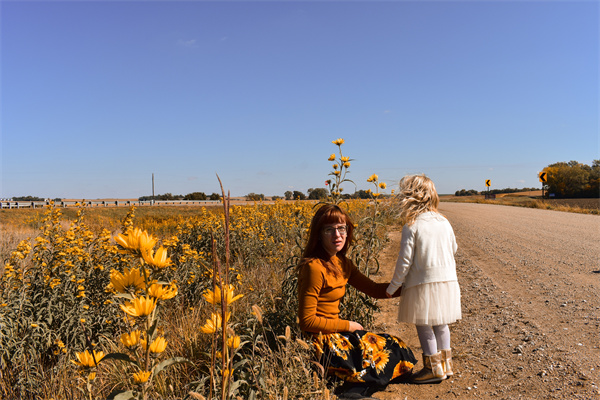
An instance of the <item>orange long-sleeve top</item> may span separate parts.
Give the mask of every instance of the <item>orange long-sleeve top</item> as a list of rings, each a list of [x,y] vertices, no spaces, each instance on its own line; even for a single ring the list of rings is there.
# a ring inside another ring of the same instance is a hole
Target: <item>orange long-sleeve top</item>
[[[329,261],[335,265],[341,272],[341,276],[335,276],[327,270],[320,259],[314,258],[300,268],[298,281],[299,317],[299,324],[302,331],[317,333],[319,332],[326,333],[349,331],[349,320],[339,319],[339,304],[345,293],[347,284],[351,285],[360,291],[374,298],[386,298],[387,283],[376,283],[360,272],[350,260],[334,256]]]

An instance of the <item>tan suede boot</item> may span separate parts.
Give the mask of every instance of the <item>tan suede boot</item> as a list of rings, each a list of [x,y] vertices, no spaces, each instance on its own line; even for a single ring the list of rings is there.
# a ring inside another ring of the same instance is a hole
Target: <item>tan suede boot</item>
[[[442,365],[445,373],[447,377],[453,376],[453,365],[452,358],[451,349],[446,349],[448,350],[441,350]]]
[[[442,352],[437,353],[429,356],[423,355],[423,362],[424,366],[422,370],[415,374],[412,379],[412,382],[417,384],[432,383],[442,382],[441,381],[447,378],[442,365]]]

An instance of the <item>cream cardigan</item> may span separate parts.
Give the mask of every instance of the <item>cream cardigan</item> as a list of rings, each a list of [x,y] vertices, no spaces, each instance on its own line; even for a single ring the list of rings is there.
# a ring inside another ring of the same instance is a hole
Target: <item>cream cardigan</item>
[[[386,291],[390,294],[394,293],[400,286],[407,288],[426,283],[452,281],[457,281],[456,266],[454,257],[457,247],[455,236],[452,227],[446,218],[437,212],[425,212],[417,217],[414,223],[403,227],[400,253],[398,257],[393,278]]]

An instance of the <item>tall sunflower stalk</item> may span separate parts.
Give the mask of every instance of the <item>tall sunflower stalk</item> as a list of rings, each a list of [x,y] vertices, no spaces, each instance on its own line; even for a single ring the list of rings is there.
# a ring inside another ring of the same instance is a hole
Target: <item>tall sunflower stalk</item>
[[[206,290],[203,294],[204,299],[214,306],[211,316],[200,329],[203,333],[212,335],[210,380],[209,398],[213,399],[213,390],[217,391],[218,382],[220,382],[220,398],[224,400],[230,397],[234,388],[232,384],[233,374],[233,358],[236,351],[240,346],[240,337],[235,332],[229,321],[231,314],[230,305],[243,296],[242,294],[234,295],[235,287],[229,283],[230,255],[230,229],[229,224],[230,196],[225,194],[221,181],[218,177],[223,196],[224,220],[225,264],[224,269],[216,253],[215,241],[212,237],[213,282],[212,289]],[[219,356],[221,360],[220,373],[216,367]]]
[[[380,189],[385,190],[387,186],[385,182],[380,182],[377,174],[372,174],[366,181],[372,183],[375,187],[374,191],[370,189],[367,190],[373,200],[373,210],[369,220],[370,224],[367,230],[367,244],[366,242],[367,253],[365,259],[366,271],[375,273],[379,271],[379,264],[377,259],[372,256],[376,247],[379,247],[377,232],[377,228],[380,223],[380,213],[379,208],[380,202],[379,198],[381,194]],[[369,267],[371,260],[376,264],[373,268]]]
[[[120,253],[133,256],[133,266],[119,271],[114,268],[111,272],[111,279],[107,289],[113,291],[116,303],[122,302],[119,306],[130,326],[130,331],[121,335],[120,340],[128,353],[112,353],[105,355],[85,352],[75,354],[80,361],[75,363],[87,369],[95,368],[99,362],[114,359],[124,361],[130,364],[131,370],[130,382],[138,389],[119,392],[122,399],[148,399],[151,389],[151,381],[166,367],[177,363],[186,362],[184,358],[176,357],[161,361],[161,357],[167,348],[168,340],[160,333],[159,322],[159,308],[164,302],[173,298],[178,294],[177,284],[165,281],[167,268],[172,264],[165,247],[160,246],[155,250],[157,239],[147,233],[132,226],[133,208],[123,222],[124,232],[114,238]]]
[[[334,162],[333,166],[333,171],[328,174],[334,177],[326,181],[326,184],[329,188],[329,201],[335,204],[339,204],[342,200],[341,195],[343,188],[340,186],[345,182],[355,183],[351,180],[345,177],[349,170],[349,168],[353,160],[346,156],[343,156],[341,147],[345,141],[341,137],[331,142],[338,147],[338,157],[334,152],[329,156],[328,161]]]

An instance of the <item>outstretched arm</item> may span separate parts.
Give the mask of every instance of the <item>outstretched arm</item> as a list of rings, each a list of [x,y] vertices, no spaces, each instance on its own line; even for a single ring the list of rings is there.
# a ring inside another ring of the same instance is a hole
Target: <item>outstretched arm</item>
[[[391,282],[386,291],[390,295],[396,293],[401,287],[413,261],[415,241],[415,230],[409,226],[405,225],[402,230],[401,249],[397,260],[394,274]]]
[[[360,291],[374,298],[381,299],[389,297],[396,297],[400,295],[400,291],[399,291],[391,296],[387,296],[386,290],[388,287],[388,283],[377,283],[372,280],[368,277],[363,274],[360,270],[352,264],[350,276],[348,282],[350,284]]]

